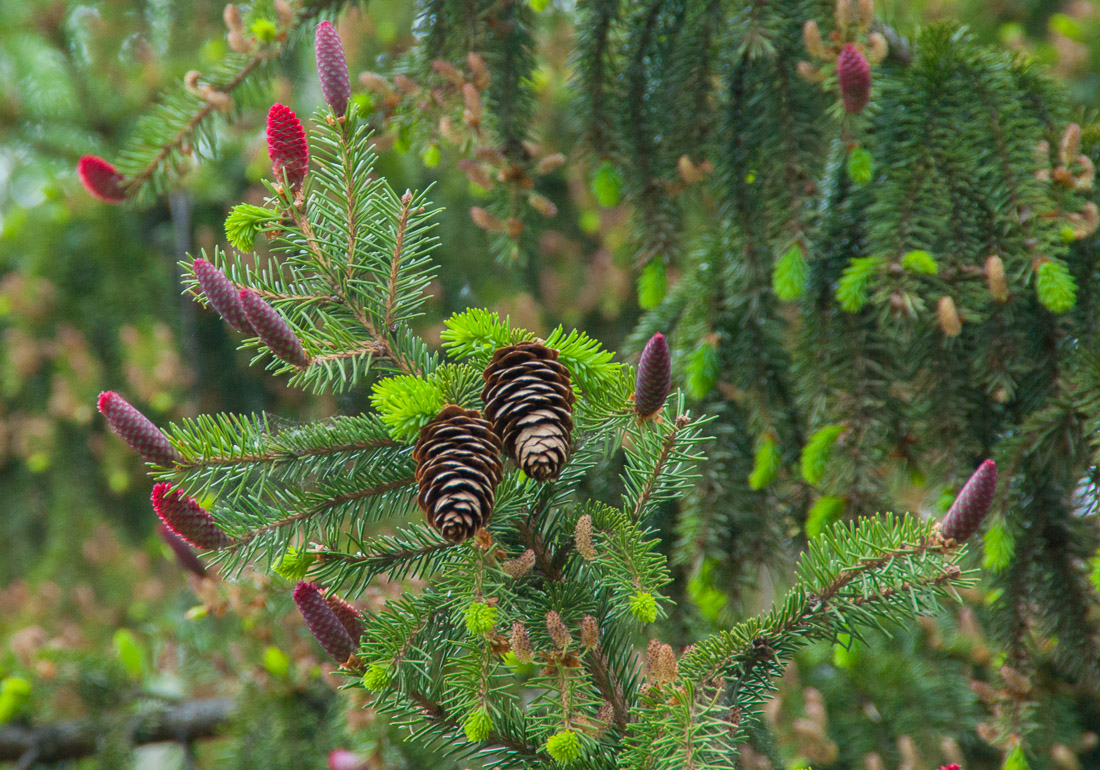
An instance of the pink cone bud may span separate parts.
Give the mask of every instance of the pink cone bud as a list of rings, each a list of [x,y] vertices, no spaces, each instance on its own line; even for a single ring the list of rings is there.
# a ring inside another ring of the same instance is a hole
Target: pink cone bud
[[[78,175],[83,185],[90,194],[102,201],[109,203],[120,203],[129,197],[125,189],[125,177],[116,171],[115,167],[104,159],[94,155],[84,155],[78,160],[77,171]]]
[[[331,22],[323,21],[317,27],[315,38],[315,51],[318,74],[324,100],[338,116],[345,114],[350,93],[350,84],[348,66],[342,42]]]
[[[169,547],[173,552],[180,567],[187,571],[192,573],[201,578],[206,576],[207,572],[205,565],[191,547],[184,540],[165,525],[165,523],[157,526],[157,534]]]
[[[118,394],[111,391],[106,391],[99,394],[97,405],[112,430],[146,462],[163,467],[173,467],[181,458],[164,433],[139,411]]]
[[[325,596],[326,602],[347,631],[353,643],[357,648],[364,631],[363,618],[362,613],[341,597],[328,592]]]
[[[355,650],[355,645],[346,628],[323,597],[319,588],[313,583],[299,581],[293,594],[294,600],[309,629],[326,653],[339,663],[343,663],[351,657]]]
[[[647,416],[654,414],[662,408],[671,389],[671,367],[669,347],[663,334],[655,333],[647,343],[641,355],[636,375],[635,408],[640,415]]]
[[[241,332],[250,335],[255,333],[247,318],[240,297],[239,291],[223,272],[206,260],[200,258],[193,261],[193,269],[201,290],[209,303],[229,325]]]
[[[300,187],[308,171],[309,155],[304,129],[293,111],[281,104],[277,103],[269,111],[266,129],[269,155],[273,163],[273,170],[276,178],[281,179],[284,173],[292,187]]]
[[[196,547],[208,550],[217,550],[231,545],[234,541],[219,527],[210,513],[199,505],[197,501],[178,490],[173,490],[171,483],[161,482],[154,486],[152,494],[152,503],[157,514],[166,526],[188,543]]]
[[[838,57],[836,68],[844,109],[851,114],[859,113],[867,104],[870,96],[871,78],[869,63],[860,50],[851,44],[846,44]]]
[[[298,367],[304,367],[309,364],[309,360],[298,338],[287,323],[276,310],[251,289],[241,289],[239,295],[247,320],[261,341],[279,358]]]
[[[990,511],[996,489],[997,469],[994,461],[987,458],[964,485],[942,521],[940,531],[943,536],[961,542],[965,541],[975,533]]]

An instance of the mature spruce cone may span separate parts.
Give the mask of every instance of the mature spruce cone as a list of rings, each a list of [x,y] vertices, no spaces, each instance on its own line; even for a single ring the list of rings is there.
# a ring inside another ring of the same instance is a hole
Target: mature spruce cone
[[[502,440],[505,453],[529,476],[539,481],[546,481],[557,477],[570,453],[572,427],[571,407],[575,400],[569,370],[558,361],[558,351],[536,342],[526,342],[498,349],[483,375],[486,382],[481,395],[487,417]]]
[[[417,464],[416,478],[419,486],[418,503],[427,516],[428,522],[446,538],[456,543],[466,540],[487,523],[492,512],[496,486],[502,478],[501,443],[488,421],[482,418],[480,412],[453,405],[446,407],[422,428],[412,455]]]
[[[987,459],[978,468],[963,486],[941,523],[940,533],[946,538],[953,539],[961,543],[973,535],[990,512],[995,494],[997,478],[997,467],[993,460]]]

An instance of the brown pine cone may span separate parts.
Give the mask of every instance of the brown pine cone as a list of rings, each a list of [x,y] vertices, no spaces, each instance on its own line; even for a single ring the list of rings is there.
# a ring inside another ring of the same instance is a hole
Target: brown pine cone
[[[467,539],[488,522],[492,511],[495,487],[502,479],[501,443],[488,421],[482,418],[480,412],[453,405],[446,407],[422,428],[412,456],[417,463],[416,479],[419,485],[418,504],[425,513],[430,524],[449,540],[458,544]]]
[[[557,478],[570,453],[572,428],[571,407],[575,400],[569,370],[558,361],[558,351],[536,342],[526,341],[497,350],[483,375],[486,382],[481,395],[487,417],[502,440],[505,452],[527,475],[539,482]]]

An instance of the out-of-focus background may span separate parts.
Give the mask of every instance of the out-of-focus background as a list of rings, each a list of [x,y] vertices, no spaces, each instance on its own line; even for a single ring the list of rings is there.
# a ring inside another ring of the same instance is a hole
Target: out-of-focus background
[[[151,0],[0,0],[0,501],[0,727],[88,719],[95,723],[95,746],[74,767],[322,768],[331,749],[352,748],[373,767],[418,767],[427,759],[411,755],[370,710],[342,695],[290,606],[286,591],[266,591],[267,577],[232,584],[188,575],[157,536],[142,462],[107,432],[94,407],[100,390],[118,390],[157,422],[214,411],[261,411],[298,420],[364,408],[364,392],[336,399],[309,395],[255,371],[222,322],[180,294],[178,260],[225,243],[223,224],[231,205],[264,196],[258,180],[270,170],[262,132],[266,108],[277,99],[308,115],[321,101],[307,38],[276,61],[273,84],[249,96],[251,107],[219,129],[218,156],[189,170],[179,188],[146,206],[107,206],[88,196],[75,177],[76,160],[86,152],[110,158],[165,87],[219,60],[228,50],[221,2]],[[546,152],[563,152],[568,162],[538,183],[558,212],[520,259],[495,261],[499,247],[467,214],[483,197],[445,146],[411,153],[400,135],[384,137],[378,170],[399,189],[433,186],[432,197],[441,207],[440,275],[424,326],[430,340],[446,314],[472,304],[489,307],[538,332],[564,321],[616,348],[639,316],[627,213],[570,160],[578,139],[567,90],[574,2],[528,0],[539,16],[536,125]],[[1100,5],[1090,1],[890,2],[881,13],[903,27],[940,18],[961,19],[981,39],[1029,51],[1064,80],[1081,106],[1094,108],[1100,92]],[[372,0],[338,19],[353,73],[385,69],[415,42],[414,5],[398,0]],[[213,703],[212,698],[230,698],[218,740],[134,748],[135,730],[148,703]],[[815,756],[790,725],[783,735],[792,756]],[[387,590],[380,587],[366,597],[379,602]],[[833,767],[823,749],[817,766]]]

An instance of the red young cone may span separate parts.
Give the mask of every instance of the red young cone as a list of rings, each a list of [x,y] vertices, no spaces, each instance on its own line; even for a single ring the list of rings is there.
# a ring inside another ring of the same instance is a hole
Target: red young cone
[[[78,160],[77,171],[78,175],[83,185],[90,194],[102,201],[110,203],[120,203],[128,198],[124,185],[125,177],[116,171],[113,165],[104,159],[94,155],[84,155]]]
[[[308,170],[309,154],[304,129],[293,111],[277,102],[269,111],[266,130],[269,155],[273,163],[273,170],[276,178],[281,180],[284,172],[291,187],[299,187],[303,181]]]
[[[206,576],[207,572],[206,567],[198,556],[187,543],[164,524],[157,526],[157,534],[169,547],[173,552],[180,567],[192,573],[201,578]]]
[[[331,22],[323,21],[317,27],[315,38],[315,48],[317,69],[324,100],[338,116],[345,114],[350,93],[350,84],[348,66],[342,42]]]
[[[343,663],[351,657],[355,649],[352,637],[325,599],[316,585],[305,581],[299,581],[293,594],[295,602],[309,629],[326,653],[339,663]]]
[[[325,594],[325,600],[343,626],[344,626],[352,640],[353,644],[357,647],[364,631],[362,614],[353,606],[341,597],[331,593]]]
[[[272,352],[281,359],[298,367],[306,367],[309,363],[309,359],[296,335],[279,313],[256,293],[249,289],[241,289],[239,296],[247,319],[257,335]]]
[[[997,469],[994,461],[988,458],[978,468],[964,485],[942,521],[940,531],[943,536],[961,542],[965,541],[975,533],[990,511],[996,489]]]
[[[171,467],[181,458],[164,433],[139,411],[118,394],[111,391],[101,392],[98,398],[98,409],[105,417],[111,429],[147,462],[164,467]]]
[[[635,409],[642,416],[652,415],[662,408],[671,389],[671,369],[669,348],[664,335],[658,332],[651,337],[644,348],[640,358],[636,376]]]
[[[870,67],[866,58],[860,50],[851,44],[846,44],[838,57],[836,68],[844,109],[851,114],[859,113],[867,104],[870,96],[871,80]]]
[[[154,486],[152,494],[152,503],[157,514],[166,526],[188,543],[196,547],[209,550],[216,550],[227,547],[234,542],[216,523],[211,514],[199,505],[197,501],[178,490],[173,491],[171,483],[161,482]]]
[[[961,770],[961,768],[958,764],[952,763],[953,764],[944,765],[936,770]]]
[[[211,305],[227,323],[239,331],[250,335],[255,333],[245,313],[240,297],[239,291],[223,272],[206,260],[199,258],[193,261],[193,269],[203,294]]]

